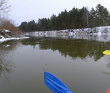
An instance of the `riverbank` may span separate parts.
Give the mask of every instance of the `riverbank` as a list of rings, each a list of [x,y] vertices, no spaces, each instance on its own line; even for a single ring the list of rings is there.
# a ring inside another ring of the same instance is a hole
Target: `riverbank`
[[[10,40],[16,40],[29,38],[30,37],[26,37],[23,35],[19,35],[11,32],[11,31],[3,29],[0,29],[0,42],[2,42]]]
[[[60,30],[56,31],[58,30],[50,31],[42,31],[28,32],[24,34],[27,36],[39,36],[37,37],[41,36],[50,37],[65,36],[68,36],[66,35],[71,36],[77,36],[92,35],[99,35],[97,36],[106,35],[110,35],[110,26],[104,26],[100,27],[90,28],[74,29],[70,29],[72,30],[67,29],[63,30]]]

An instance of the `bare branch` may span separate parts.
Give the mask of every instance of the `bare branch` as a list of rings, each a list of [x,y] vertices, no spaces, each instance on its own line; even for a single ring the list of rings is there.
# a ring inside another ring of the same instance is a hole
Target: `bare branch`
[[[9,11],[10,6],[8,5],[7,4],[7,0],[0,0],[0,16],[4,14],[4,13],[8,13]]]

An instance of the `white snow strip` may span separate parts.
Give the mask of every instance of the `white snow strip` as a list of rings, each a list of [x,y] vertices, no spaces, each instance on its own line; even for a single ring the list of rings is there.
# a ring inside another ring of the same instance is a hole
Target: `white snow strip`
[[[10,40],[14,40],[25,39],[30,38],[28,37],[15,38],[5,38],[2,36],[1,35],[2,39],[1,37],[0,42],[2,42]]]

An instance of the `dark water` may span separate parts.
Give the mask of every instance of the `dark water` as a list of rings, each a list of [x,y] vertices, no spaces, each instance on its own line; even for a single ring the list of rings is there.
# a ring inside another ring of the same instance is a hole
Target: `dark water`
[[[59,78],[60,80],[64,82],[69,89],[74,93],[105,93],[106,91],[110,86],[110,56],[104,55],[102,53],[104,50],[109,49],[110,51],[110,42],[101,42],[94,40],[74,39],[70,39],[50,38],[32,38],[28,39],[19,41],[10,41],[0,44],[0,93],[52,93],[46,86],[44,83],[44,71],[47,71]]]

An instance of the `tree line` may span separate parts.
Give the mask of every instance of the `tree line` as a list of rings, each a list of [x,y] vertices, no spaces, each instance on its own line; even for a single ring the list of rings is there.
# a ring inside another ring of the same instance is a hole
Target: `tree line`
[[[57,30],[68,29],[73,30],[71,29],[86,28],[91,28],[101,26],[105,26],[110,25],[110,14],[107,9],[108,8],[106,8],[100,4],[98,4],[95,9],[93,7],[90,11],[87,7],[83,7],[80,9],[74,7],[73,9],[67,12],[67,10],[65,10],[58,14],[58,16],[54,15],[54,14],[49,18],[43,18],[38,20],[38,22],[36,22],[33,20],[29,22],[22,22],[20,26],[19,27],[21,30],[25,32],[30,31],[46,31]]]

